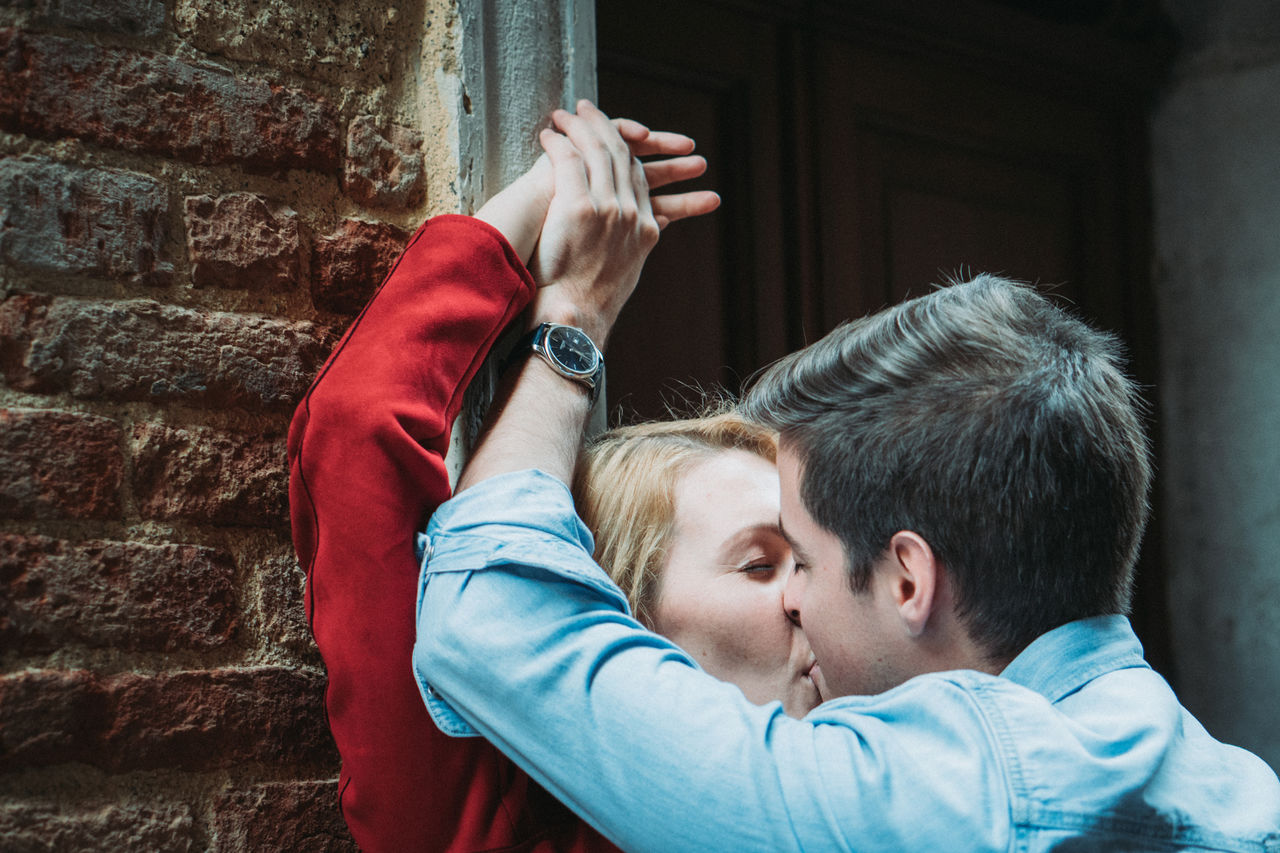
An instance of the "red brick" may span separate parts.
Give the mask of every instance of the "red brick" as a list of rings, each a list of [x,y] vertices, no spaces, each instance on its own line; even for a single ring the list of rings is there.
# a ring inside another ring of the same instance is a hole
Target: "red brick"
[[[327,333],[310,323],[285,321],[257,316],[187,309],[144,300],[101,302],[47,296],[15,295],[0,304],[0,364],[11,387],[39,393],[67,392],[76,397],[164,402],[173,401],[195,405],[293,408],[324,360],[329,344]]]
[[[96,745],[101,742],[109,715],[107,697],[94,676],[86,672],[25,671],[0,677],[0,771],[11,771],[19,767],[54,764],[77,760],[93,753]]]
[[[288,477],[285,438],[281,436],[243,436],[203,427],[176,428],[154,423],[136,424],[132,437],[133,476],[132,481],[141,514],[146,518],[169,519],[182,518],[219,525],[274,527],[286,525]]]
[[[60,807],[46,803],[8,802],[0,805],[0,849],[14,853],[49,851],[56,853],[79,853],[83,851],[165,851],[169,853],[200,849],[193,815],[189,806],[128,803],[68,803]]]
[[[0,258],[36,270],[130,278],[147,284],[165,284],[171,279],[172,263],[163,258],[169,195],[160,183],[144,175],[114,170],[85,169],[40,159],[0,161]]]
[[[343,184],[345,192],[353,199],[364,205],[404,210],[421,202],[424,196],[425,182],[422,154],[423,136],[412,129],[392,124],[385,134],[379,131],[372,116],[358,116],[349,124]]]
[[[110,518],[120,514],[118,492],[122,477],[121,430],[111,419],[85,414],[35,409],[9,408],[0,410],[0,517],[18,519],[75,518]]]
[[[145,650],[212,649],[229,643],[236,626],[235,565],[227,554],[195,545],[156,545],[131,542],[93,541],[74,543],[37,536],[0,536],[0,646],[31,652],[49,651],[75,642],[94,647]]]
[[[0,771],[73,762],[85,763],[110,772],[167,768],[191,771],[234,768],[248,762],[332,770],[338,761],[327,729],[322,702],[324,679],[319,673],[274,667],[151,674],[127,673],[106,676],[80,671],[29,670],[0,677]]]
[[[113,725],[108,741],[118,767],[175,767],[187,769],[236,766],[247,761],[281,764],[310,763],[333,766],[335,754],[323,711],[324,678],[321,674],[274,667],[177,673],[152,677],[121,675],[109,682],[113,701]]]
[[[10,29],[0,31],[0,128],[41,138],[77,137],[110,148],[166,155],[201,164],[239,163],[252,170],[269,171],[296,168],[335,174],[339,163],[340,132],[333,107],[316,95],[211,67],[195,65],[167,55],[104,47],[50,35]]]
[[[270,783],[224,794],[215,804],[213,850],[219,853],[237,853],[249,850],[292,851],[296,853],[328,853],[332,851],[358,851],[339,812],[337,782],[327,781]]]
[[[314,240],[311,268],[311,292],[313,303],[318,309],[345,314],[358,313],[387,275],[407,243],[410,235],[401,229],[389,224],[347,220],[337,232]]]
[[[302,248],[297,214],[287,207],[270,205],[261,197],[247,193],[235,193],[214,199],[210,196],[187,197],[185,201],[187,244],[192,267],[192,281],[195,286],[279,291],[298,286],[301,274]]]

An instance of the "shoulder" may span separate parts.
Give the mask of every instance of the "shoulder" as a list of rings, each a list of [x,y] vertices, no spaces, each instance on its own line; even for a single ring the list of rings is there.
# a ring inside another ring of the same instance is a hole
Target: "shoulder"
[[[957,837],[975,841],[975,849],[1005,849],[1013,836],[1017,764],[1010,761],[1007,727],[994,709],[1004,704],[1034,701],[1020,695],[1021,687],[981,673],[960,671],[922,675],[880,695],[844,697],[825,702],[804,719],[812,726],[814,761],[821,767],[832,812],[861,816],[863,825],[896,835],[888,849],[915,849],[931,845],[947,850]],[[872,799],[878,813],[865,814]]]

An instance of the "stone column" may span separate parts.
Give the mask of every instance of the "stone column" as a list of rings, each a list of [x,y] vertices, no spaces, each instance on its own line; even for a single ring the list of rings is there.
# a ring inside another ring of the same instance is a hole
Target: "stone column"
[[[455,77],[437,77],[442,96],[452,100],[453,114],[457,117],[458,191],[460,211],[471,214],[492,195],[532,165],[540,152],[536,137],[553,108],[572,108],[579,98],[596,99],[596,72],[594,0],[563,0],[557,3],[513,3],[508,0],[460,0],[455,34],[460,71]],[[499,365],[517,336],[513,331],[503,337],[467,392],[466,404],[454,431],[448,465],[455,477],[476,435],[492,395]],[[592,431],[604,428],[604,393],[593,414]]]
[[[1215,737],[1250,749],[1280,769],[1280,731],[1275,722],[1280,694],[1280,456],[1280,196],[1280,14],[1270,0],[1236,0],[1215,4],[1170,0],[1165,4],[1183,36],[1183,54],[1152,122],[1157,297],[1161,329],[1164,453],[1157,481],[1167,496],[1166,542],[1172,631],[1180,697]]]

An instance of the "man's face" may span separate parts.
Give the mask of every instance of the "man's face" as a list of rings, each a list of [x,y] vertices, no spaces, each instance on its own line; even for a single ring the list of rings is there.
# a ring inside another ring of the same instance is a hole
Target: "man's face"
[[[843,545],[833,533],[822,528],[804,508],[800,494],[802,465],[794,450],[785,444],[779,449],[778,462],[781,484],[780,523],[795,552],[796,568],[784,593],[784,607],[798,620],[813,649],[818,664],[811,673],[824,698],[848,695],[881,693],[905,680],[902,667],[906,638],[887,586],[877,570],[867,592],[855,595],[850,588]]]

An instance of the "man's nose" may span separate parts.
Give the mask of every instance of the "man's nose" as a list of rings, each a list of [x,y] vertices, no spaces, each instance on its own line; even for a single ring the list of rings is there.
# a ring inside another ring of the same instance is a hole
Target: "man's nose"
[[[801,586],[803,582],[799,577],[800,573],[793,570],[787,580],[783,592],[783,606],[788,619],[798,627],[801,627]]]

